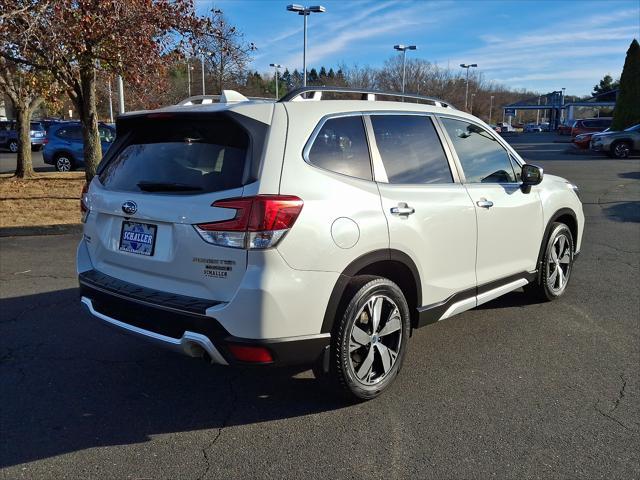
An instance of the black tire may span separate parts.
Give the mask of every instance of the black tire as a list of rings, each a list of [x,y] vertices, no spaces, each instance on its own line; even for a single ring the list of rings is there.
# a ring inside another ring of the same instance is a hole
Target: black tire
[[[537,280],[525,286],[524,290],[534,298],[543,301],[552,301],[562,296],[565,292],[571,276],[574,259],[574,240],[570,230],[564,223],[556,222],[552,224],[549,235],[545,241],[545,248],[542,259],[539,275]]]
[[[350,295],[349,302],[336,323],[332,337],[330,369],[331,375],[352,399],[367,400],[377,397],[391,385],[400,371],[406,351],[410,330],[410,312],[404,295],[396,284],[385,278],[368,276],[356,279],[345,295]],[[377,329],[374,329],[375,319],[377,315]],[[380,311],[379,315],[374,314],[374,310]]]
[[[8,146],[9,150],[13,153],[17,153],[18,151],[18,142],[15,140],[13,140],[9,142]]]
[[[41,150],[42,150],[42,146],[40,145],[36,145],[32,146],[32,151],[37,152]]]
[[[75,163],[73,157],[70,155],[62,153],[57,155],[54,160],[54,166],[58,172],[67,172],[71,171],[75,169]]]
[[[632,146],[631,142],[624,140],[618,141],[613,143],[610,148],[610,155],[614,158],[623,159],[628,158],[631,153]]]

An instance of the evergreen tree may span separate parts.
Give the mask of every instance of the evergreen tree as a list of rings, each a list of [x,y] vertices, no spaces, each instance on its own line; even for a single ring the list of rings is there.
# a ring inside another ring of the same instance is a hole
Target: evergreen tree
[[[616,103],[612,125],[612,130],[622,130],[632,125],[640,123],[640,45],[635,38],[631,43],[627,53],[624,66],[620,80],[620,89]]]
[[[315,68],[312,68],[307,75],[308,83],[313,83],[318,82],[319,79],[318,74]]]
[[[286,89],[289,90],[293,88],[292,79],[291,73],[289,72],[288,68],[281,74],[281,79],[284,84]]]
[[[334,68],[330,68],[328,73],[328,77],[331,79],[334,79],[335,77],[335,73],[333,69]]]
[[[594,96],[602,94],[610,91],[619,88],[619,81],[614,81],[612,77],[608,74],[603,77],[598,84],[594,86],[592,94]]]
[[[320,69],[319,73],[319,77],[322,81],[323,80],[327,77],[327,72],[324,66],[323,65]]]
[[[301,73],[296,69],[295,69],[291,77],[292,84],[292,88],[296,88],[302,86],[303,81],[303,77]]]

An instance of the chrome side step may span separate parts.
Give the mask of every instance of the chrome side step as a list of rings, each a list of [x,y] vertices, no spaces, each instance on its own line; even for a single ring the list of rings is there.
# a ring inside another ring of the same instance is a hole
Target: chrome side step
[[[504,285],[498,287],[471,298],[468,298],[452,304],[437,321],[443,320],[457,314],[488,302],[505,294],[530,283],[524,278],[520,278]]]

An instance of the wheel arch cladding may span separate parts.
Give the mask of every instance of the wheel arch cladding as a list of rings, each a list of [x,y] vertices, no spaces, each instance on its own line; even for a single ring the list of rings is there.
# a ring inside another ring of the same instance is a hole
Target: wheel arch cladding
[[[421,287],[421,282],[418,270],[412,259],[406,253],[393,249],[381,249],[362,255],[350,263],[343,271],[339,277],[332,291],[324,316],[321,333],[330,333],[333,328],[336,315],[344,309],[349,300],[347,293],[353,278],[358,276],[365,275],[377,276],[387,278],[397,284],[404,294],[409,306],[412,327],[416,327],[418,320],[418,307],[422,306]]]

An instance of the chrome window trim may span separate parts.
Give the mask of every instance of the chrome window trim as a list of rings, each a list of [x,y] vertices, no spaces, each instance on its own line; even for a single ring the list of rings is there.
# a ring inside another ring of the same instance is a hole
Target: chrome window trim
[[[374,182],[374,173],[370,141],[368,137],[367,127],[365,122],[363,113],[359,111],[354,111],[350,112],[344,112],[329,114],[322,117],[314,128],[303,149],[302,156],[305,162],[309,165],[323,171],[353,179],[369,182]],[[369,162],[371,174],[371,178],[367,179],[338,172],[324,168],[311,162],[309,157],[310,151],[316,139],[324,125],[328,121],[336,118],[353,117],[357,116],[361,117],[366,142],[369,156]]]
[[[495,132],[488,128],[480,122],[469,118],[453,115],[447,113],[445,114],[436,114],[439,122],[441,118],[448,118],[459,121],[464,121],[475,125],[481,128],[486,132],[490,134],[494,140],[505,149],[508,157],[515,159],[517,163],[521,166],[526,163],[504,139],[499,136]],[[440,122],[442,127],[443,134],[444,134],[456,160],[456,164],[460,170],[462,181],[466,185],[472,185],[476,184],[481,185],[499,185],[503,186],[516,185],[521,186],[523,182],[506,182],[508,183],[492,182],[483,183],[477,182],[467,182],[462,165],[456,151],[452,141],[444,125]]]
[[[394,110],[374,111],[376,110],[366,110],[362,112],[367,120],[364,124],[371,130],[367,134],[373,138],[371,155],[375,169],[376,181],[380,183],[385,183],[390,185],[407,186],[418,186],[422,187],[429,186],[448,186],[462,183],[454,157],[448,143],[444,141],[443,129],[438,120],[435,113],[429,112],[425,112]],[[448,163],[449,170],[452,177],[452,181],[448,183],[429,183],[395,184],[389,183],[385,168],[375,140],[375,134],[371,120],[371,116],[377,116],[380,115],[409,116],[420,116],[429,117],[431,120]],[[377,179],[378,169],[381,170],[380,180]],[[372,150],[375,145],[375,152]]]

